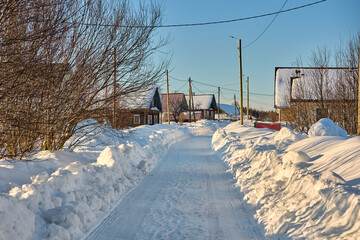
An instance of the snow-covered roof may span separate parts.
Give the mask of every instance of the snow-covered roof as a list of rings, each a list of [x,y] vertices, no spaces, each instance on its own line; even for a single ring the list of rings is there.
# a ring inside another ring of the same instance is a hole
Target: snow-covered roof
[[[151,106],[152,101],[158,91],[160,99],[161,100],[160,88],[159,87],[155,87],[139,92],[134,92],[120,97],[119,102],[119,108],[124,109],[132,110],[139,109],[150,109],[154,107],[159,107],[157,106]],[[161,108],[161,104],[160,102],[160,106]]]
[[[239,110],[236,106],[236,110],[235,111],[235,106],[227,104],[219,104],[220,108],[227,113],[227,114],[232,116],[233,115],[239,115]]]
[[[289,67],[285,68],[276,68],[275,73],[275,108],[281,108],[290,107],[290,100],[320,100],[320,96],[322,96],[324,100],[334,100],[337,95],[338,88],[336,87],[340,84],[349,90],[343,93],[345,99],[351,100],[356,99],[350,87],[352,83],[348,81],[353,73],[354,69],[336,68],[300,68]],[[319,81],[319,79],[323,79],[323,81]]]
[[[215,98],[213,94],[209,94],[207,95],[193,95],[193,98],[194,104],[193,104],[195,109],[208,109],[212,108],[212,109],[216,108],[216,104],[213,108],[212,103],[215,102]],[[189,96],[186,96],[185,95],[187,104],[189,103]]]

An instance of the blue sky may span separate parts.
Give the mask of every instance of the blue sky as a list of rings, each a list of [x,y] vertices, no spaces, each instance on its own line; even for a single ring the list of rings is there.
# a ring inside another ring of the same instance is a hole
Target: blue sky
[[[273,95],[274,91],[274,73],[275,67],[293,66],[296,58],[301,57],[306,66],[311,52],[324,45],[333,50],[339,45],[340,39],[345,42],[360,30],[360,0],[328,0],[322,3],[302,9],[280,14],[266,32],[252,45],[242,50],[243,74],[250,77],[250,92]],[[274,16],[232,23],[204,26],[160,29],[159,33],[165,36],[169,34],[171,41],[162,51],[171,52],[172,58],[169,76],[185,80],[189,77],[196,81],[231,89],[236,91],[221,90],[221,103],[231,103],[234,93],[238,100],[239,79],[238,44],[237,40],[230,38],[229,34],[242,39],[242,47],[253,41],[268,25]],[[179,1],[169,0],[160,2],[164,5],[164,24],[172,24],[193,23],[233,19],[263,14],[278,11],[286,0],[183,0]],[[273,96],[265,96],[250,94],[250,106],[258,109],[273,110]],[[183,82],[170,78],[170,92],[178,91],[188,93],[188,85]],[[194,83],[193,91],[197,94],[206,93],[215,94],[217,99],[217,88]],[[318,1],[316,0],[288,0],[284,9],[295,7]],[[246,91],[246,77],[243,77],[244,88]],[[162,85],[162,91],[166,92],[165,85]],[[244,105],[246,102],[246,95],[244,91]]]

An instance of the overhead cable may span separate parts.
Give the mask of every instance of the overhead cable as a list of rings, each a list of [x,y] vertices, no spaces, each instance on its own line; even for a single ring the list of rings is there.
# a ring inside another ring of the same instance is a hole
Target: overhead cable
[[[274,17],[272,20],[267,26],[261,33],[260,35],[251,42],[245,46],[244,45],[243,49],[248,47],[254,43],[262,36],[275,20],[278,16],[282,10],[285,6],[288,1],[289,0],[286,0],[278,12]]]
[[[228,23],[242,21],[265,17],[274,15],[278,15],[279,13],[283,13],[292,11],[308,7],[327,1],[328,0],[321,0],[315,2],[284,10],[258,15],[247,17],[234,19],[226,20],[216,21],[197,23],[178,24],[160,25],[155,26],[151,25],[148,26],[144,25],[126,25],[104,24],[82,23],[73,23],[76,24],[88,26],[105,27],[120,27],[141,28],[166,28],[185,27],[189,27],[200,26],[211,25]]]

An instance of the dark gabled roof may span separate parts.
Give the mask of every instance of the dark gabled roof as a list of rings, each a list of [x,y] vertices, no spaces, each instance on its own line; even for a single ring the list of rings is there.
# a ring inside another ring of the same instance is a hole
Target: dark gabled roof
[[[182,93],[169,93],[169,99],[170,107],[170,111],[173,111],[174,105],[174,103],[179,103],[180,105],[183,101],[186,105],[185,95]],[[162,108],[163,112],[167,112],[167,94],[163,94],[161,95],[162,101]]]

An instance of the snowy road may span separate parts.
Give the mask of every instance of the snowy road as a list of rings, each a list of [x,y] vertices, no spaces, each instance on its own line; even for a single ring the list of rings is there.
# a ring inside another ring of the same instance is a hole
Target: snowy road
[[[141,183],[124,198],[121,202],[100,225],[95,228],[85,239],[264,239],[261,227],[256,224],[252,216],[248,214],[242,204],[238,191],[233,186],[233,181],[231,175],[226,173],[224,164],[211,148],[211,136],[193,136],[172,147],[167,155]]]

